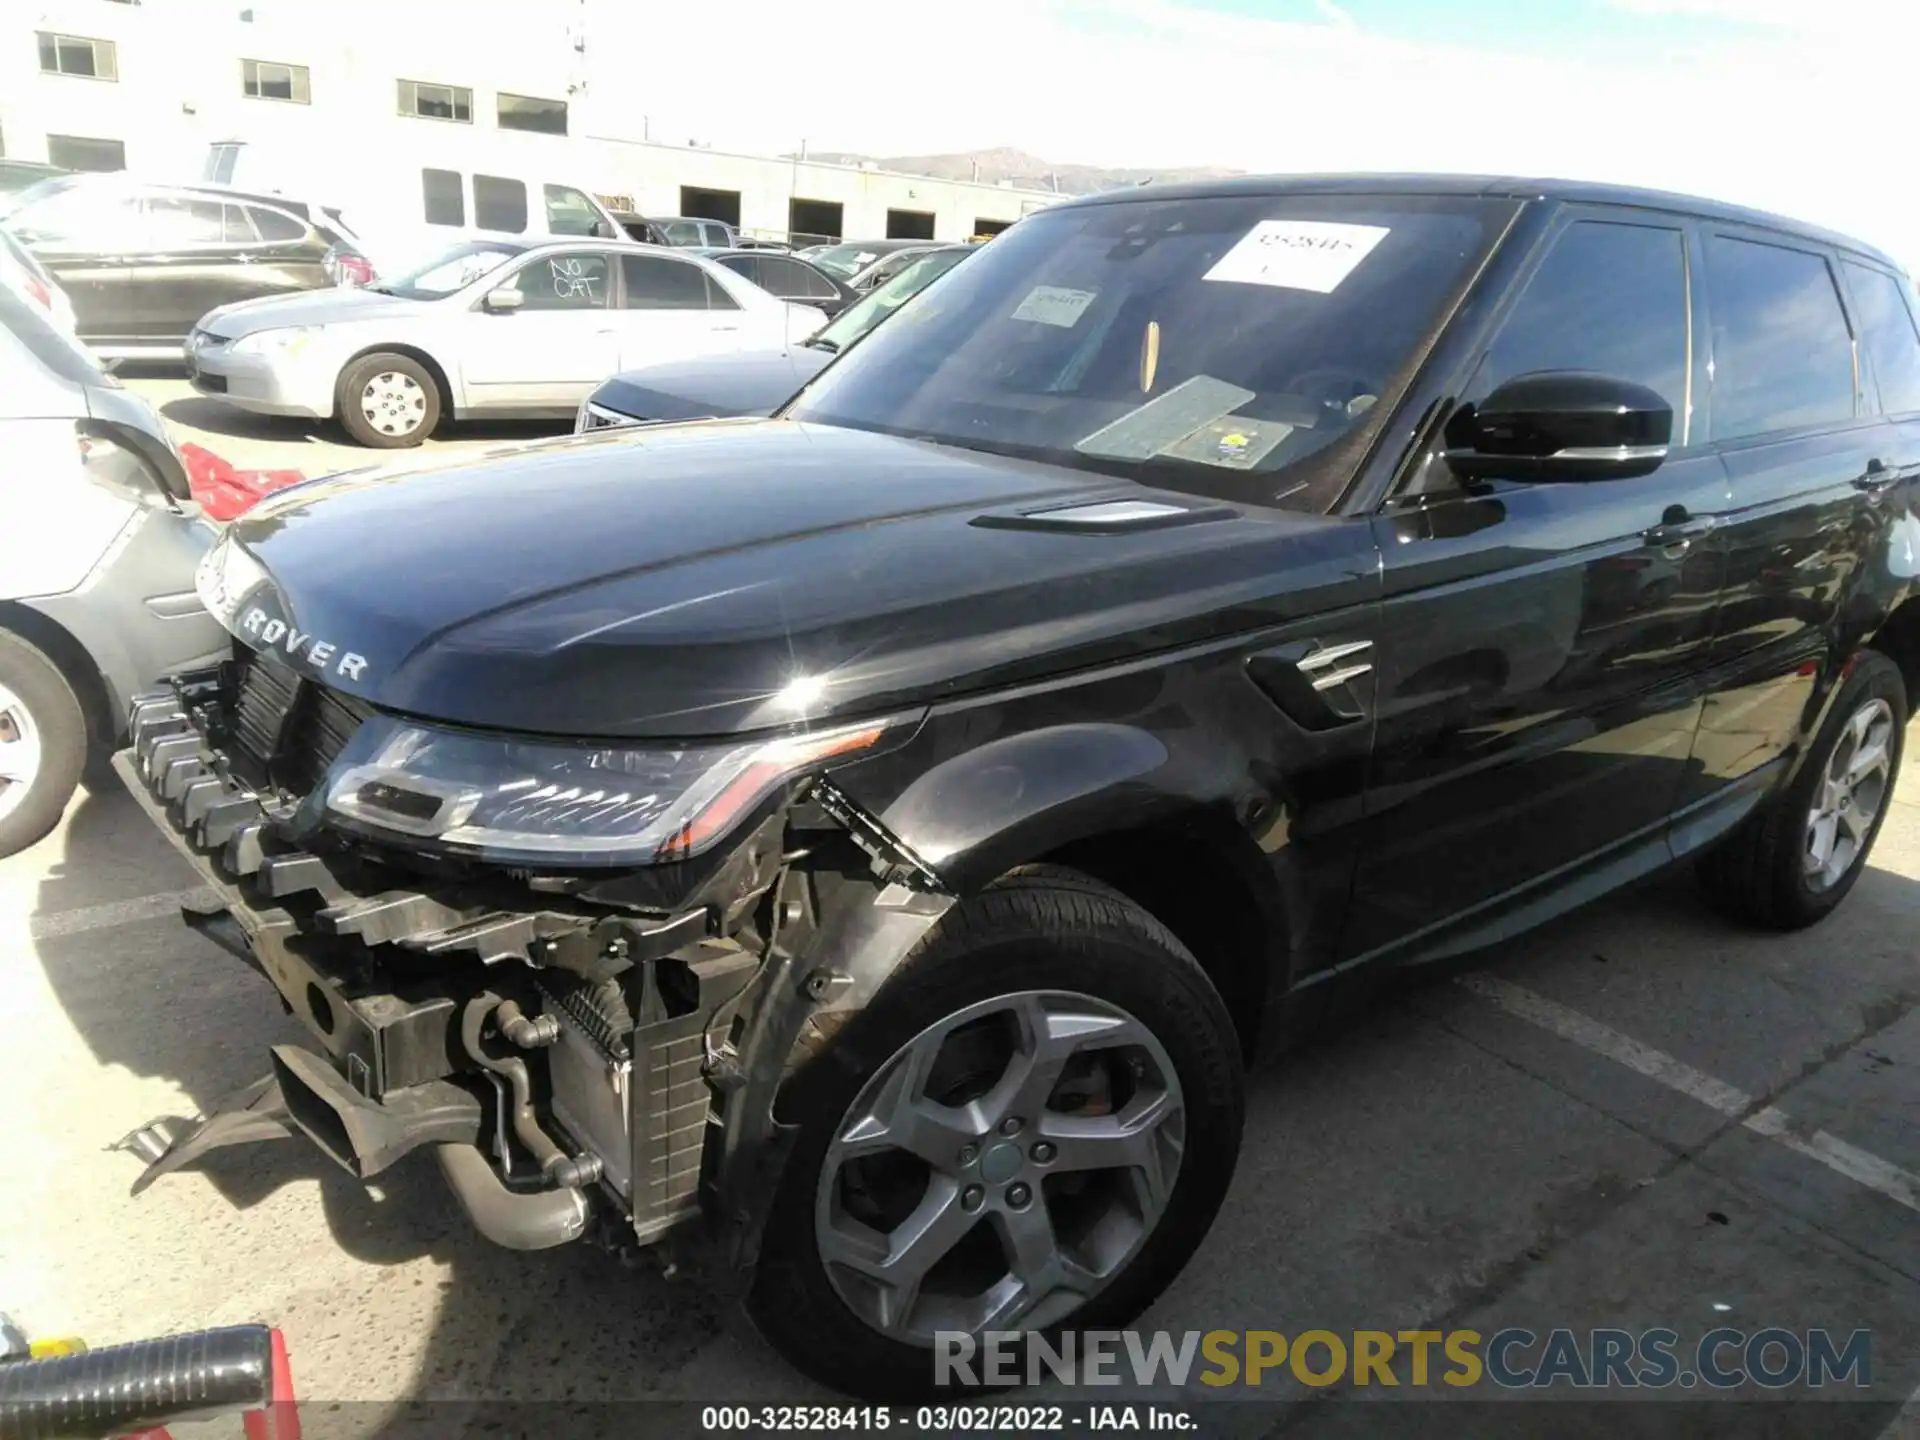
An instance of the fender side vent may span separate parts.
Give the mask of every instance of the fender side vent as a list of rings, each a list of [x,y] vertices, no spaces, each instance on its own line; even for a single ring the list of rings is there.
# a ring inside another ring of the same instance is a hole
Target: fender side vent
[[[1224,505],[1186,506],[1154,500],[1108,499],[1014,514],[993,514],[978,516],[971,522],[975,527],[1105,535],[1171,528],[1238,517],[1239,511]]]

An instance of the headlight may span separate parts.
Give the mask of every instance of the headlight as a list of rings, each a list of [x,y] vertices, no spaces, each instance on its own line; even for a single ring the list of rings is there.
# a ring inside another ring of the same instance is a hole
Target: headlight
[[[871,750],[891,726],[883,721],[767,740],[676,748],[632,748],[546,742],[441,730],[378,715],[361,726],[334,766],[325,789],[324,807],[349,827],[419,837],[438,849],[501,861],[589,866],[660,863],[688,859],[711,847],[786,782],[833,758]]]
[[[267,356],[284,355],[291,356],[296,354],[321,332],[321,326],[296,326],[257,331],[242,337],[233,343],[233,353]]]

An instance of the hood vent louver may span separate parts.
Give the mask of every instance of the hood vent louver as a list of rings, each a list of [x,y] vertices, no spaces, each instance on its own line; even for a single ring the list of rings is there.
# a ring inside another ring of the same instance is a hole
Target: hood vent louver
[[[1170,528],[1236,517],[1240,512],[1226,505],[1183,505],[1157,500],[1118,498],[1089,501],[1015,514],[993,514],[978,516],[971,523],[976,527],[1109,535]]]

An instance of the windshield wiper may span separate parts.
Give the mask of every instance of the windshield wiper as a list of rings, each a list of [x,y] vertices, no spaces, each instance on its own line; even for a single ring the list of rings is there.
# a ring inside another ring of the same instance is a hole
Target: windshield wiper
[[[830,354],[837,354],[841,348],[838,342],[816,335],[805,342],[808,347],[820,349]]]

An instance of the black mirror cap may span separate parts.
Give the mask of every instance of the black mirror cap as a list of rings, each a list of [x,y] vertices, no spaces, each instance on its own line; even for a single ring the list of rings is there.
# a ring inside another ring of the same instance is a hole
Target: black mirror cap
[[[1594,371],[1541,371],[1519,375],[1498,386],[1477,406],[1463,406],[1447,427],[1449,467],[1465,478],[1557,482],[1632,478],[1652,473],[1665,460],[1671,439],[1673,414],[1669,401],[1647,386]]]

